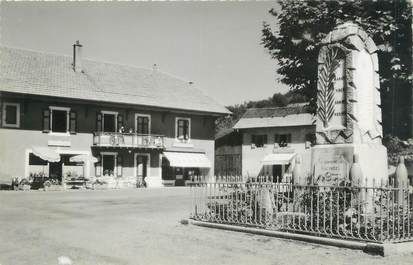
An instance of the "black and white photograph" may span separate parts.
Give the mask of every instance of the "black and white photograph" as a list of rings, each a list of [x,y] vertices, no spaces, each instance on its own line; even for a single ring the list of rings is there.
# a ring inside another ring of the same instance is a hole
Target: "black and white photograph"
[[[413,3],[409,0],[276,0],[272,1],[0,1],[0,265],[219,265],[409,265],[413,264],[413,25]]]

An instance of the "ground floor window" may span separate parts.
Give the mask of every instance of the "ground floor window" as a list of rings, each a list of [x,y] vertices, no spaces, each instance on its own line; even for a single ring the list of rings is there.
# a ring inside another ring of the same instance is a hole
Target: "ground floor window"
[[[102,166],[103,176],[114,176],[115,174],[116,156],[113,154],[102,154]]]
[[[35,176],[48,176],[49,174],[48,162],[35,155],[32,153],[30,153],[29,156],[29,176],[33,178]]]
[[[175,176],[175,186],[184,186],[186,181],[190,180],[195,176],[199,176],[200,174],[200,169],[198,168],[184,168],[176,167],[174,168]]]
[[[29,157],[29,176],[34,179],[38,180],[38,178],[46,178],[52,182],[52,183],[61,184],[63,178],[68,179],[74,178],[83,177],[83,164],[75,162],[71,162],[70,159],[73,155],[71,154],[61,154],[60,156],[61,158],[59,162],[49,162],[37,156],[30,152]]]
[[[162,179],[165,181],[170,182],[171,185],[179,186],[183,186],[187,180],[191,180],[193,176],[199,176],[201,172],[200,168],[192,168],[174,167],[170,167],[169,162],[166,158],[162,158]]]

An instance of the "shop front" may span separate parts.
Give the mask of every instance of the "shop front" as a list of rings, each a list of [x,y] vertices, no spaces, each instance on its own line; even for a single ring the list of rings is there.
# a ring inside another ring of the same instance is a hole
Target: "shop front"
[[[272,175],[273,179],[279,182],[291,182],[292,178],[292,171],[294,160],[296,153],[272,153],[265,156],[261,162],[263,167],[262,172],[264,172],[263,176],[264,175]]]
[[[194,176],[207,176],[211,167],[211,163],[205,153],[201,152],[196,153],[194,152],[184,152],[164,151],[162,159],[162,182],[164,186],[185,186],[187,182],[191,180]]]

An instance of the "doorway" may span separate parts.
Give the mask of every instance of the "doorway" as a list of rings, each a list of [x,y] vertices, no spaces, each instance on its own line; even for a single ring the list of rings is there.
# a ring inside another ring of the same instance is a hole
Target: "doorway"
[[[280,182],[282,180],[283,174],[282,165],[273,165],[272,169],[273,177],[276,182]]]
[[[49,165],[49,178],[56,180],[58,180],[59,183],[61,183],[62,179],[62,162],[60,161],[58,162],[50,162]]]
[[[148,175],[148,170],[150,159],[150,158],[149,154],[135,154],[135,166],[137,182],[137,187],[139,187],[146,186],[146,182],[145,180]]]

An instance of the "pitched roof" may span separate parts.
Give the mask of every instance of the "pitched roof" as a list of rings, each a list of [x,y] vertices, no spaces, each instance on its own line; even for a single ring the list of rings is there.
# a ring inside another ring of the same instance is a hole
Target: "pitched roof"
[[[300,126],[313,125],[315,121],[313,115],[309,113],[309,109],[307,104],[295,104],[293,105],[289,105],[285,107],[267,108],[254,108],[248,109],[239,121],[234,125],[233,129],[261,128],[270,127],[279,127]]]
[[[82,99],[97,101],[127,104],[195,111],[219,114],[230,114],[227,109],[205,94],[191,83],[158,71],[129,66],[82,59],[82,72],[75,72],[72,68],[72,57],[68,56],[31,51],[6,47],[0,47],[0,91],[67,98]]]

